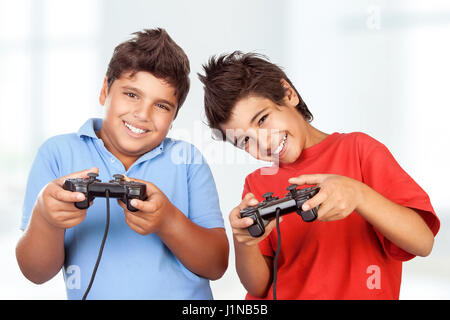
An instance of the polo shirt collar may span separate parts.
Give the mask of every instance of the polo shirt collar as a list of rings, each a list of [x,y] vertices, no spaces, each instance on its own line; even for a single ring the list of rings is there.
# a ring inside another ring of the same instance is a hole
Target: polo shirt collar
[[[79,137],[85,136],[90,137],[94,139],[99,139],[96,134],[95,131],[100,131],[102,124],[102,119],[98,118],[90,118],[81,126],[77,133]]]

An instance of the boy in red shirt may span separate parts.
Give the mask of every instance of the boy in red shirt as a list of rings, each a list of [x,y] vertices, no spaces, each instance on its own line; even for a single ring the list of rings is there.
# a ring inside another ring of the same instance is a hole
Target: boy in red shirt
[[[290,184],[306,187],[316,185],[320,187],[319,193],[303,204],[303,211],[318,206],[318,220],[306,224],[297,214],[288,214],[280,218],[281,251],[277,263],[277,291],[279,299],[398,299],[401,281],[402,263],[416,256],[427,256],[431,251],[440,223],[425,192],[399,165],[384,145],[363,133],[340,133],[326,134],[311,126],[312,115],[291,82],[280,68],[257,54],[236,52],[211,58],[204,67],[205,75],[198,75],[205,89],[205,110],[209,126],[221,134],[223,140],[229,141],[258,159],[275,162],[271,168],[260,168],[246,177],[242,202],[230,212],[229,218],[233,233],[235,249],[236,269],[241,281],[248,292],[246,299],[270,299],[273,295],[273,266],[278,240],[274,219],[267,225],[265,233],[256,239],[250,236],[247,229],[254,221],[250,218],[240,218],[240,210],[263,200],[262,194],[270,191],[280,198],[284,197]]]

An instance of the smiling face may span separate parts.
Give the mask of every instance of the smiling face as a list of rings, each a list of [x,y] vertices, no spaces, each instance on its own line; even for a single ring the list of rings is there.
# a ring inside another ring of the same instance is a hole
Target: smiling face
[[[255,158],[260,160],[284,163],[291,163],[298,159],[303,149],[307,148],[321,141],[326,135],[311,126],[296,108],[298,102],[298,98],[293,89],[291,88],[286,91],[286,95],[283,101],[283,105],[278,105],[269,99],[259,96],[249,96],[239,100],[234,106],[232,110],[232,115],[228,121],[220,126],[222,131],[226,133],[226,139],[232,143],[237,147],[243,149]]]
[[[100,95],[100,102],[105,108],[105,113],[100,131],[98,135],[103,141],[106,148],[120,160],[127,169],[142,155],[159,145],[167,135],[177,110],[178,102],[174,87],[164,80],[157,78],[148,72],[140,71],[131,76],[129,72],[124,74],[113,82],[109,89],[105,78]]]

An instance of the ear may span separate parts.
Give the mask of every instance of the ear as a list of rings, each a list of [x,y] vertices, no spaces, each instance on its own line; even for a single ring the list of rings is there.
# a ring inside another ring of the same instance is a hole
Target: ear
[[[299,98],[296,92],[292,87],[285,79],[282,79],[280,80],[285,91],[285,95],[284,99],[286,104],[289,106],[291,106],[296,107],[299,103]]]
[[[102,88],[100,92],[99,101],[102,106],[104,106],[106,99],[106,98],[108,94],[108,88],[107,77],[105,77],[103,83]]]

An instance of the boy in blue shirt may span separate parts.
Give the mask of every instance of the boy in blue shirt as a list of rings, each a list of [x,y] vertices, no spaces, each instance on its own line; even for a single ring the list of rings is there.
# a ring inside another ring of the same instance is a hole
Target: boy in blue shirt
[[[34,283],[44,283],[56,275],[62,267],[69,299],[80,299],[86,291],[96,262],[105,225],[106,199],[96,198],[87,210],[77,209],[73,204],[84,199],[83,193],[65,191],[62,186],[65,179],[86,177],[89,172],[98,173],[100,181],[109,182],[115,174],[122,174],[146,184],[148,197],[146,201],[133,200],[132,205],[139,210],[131,213],[121,201],[110,201],[110,228],[95,278],[89,293],[90,299],[213,299],[208,279],[220,279],[227,267],[229,250],[215,184],[210,170],[203,157],[193,145],[166,137],[172,123],[185,99],[189,89],[189,61],[184,52],[162,28],[134,33],[135,37],[117,46],[110,62],[100,95],[100,102],[105,108],[104,119],[90,119],[75,133],[56,136],[49,139],[40,147],[30,172],[24,202],[21,229],[25,231],[17,245],[16,256],[23,274]]]

